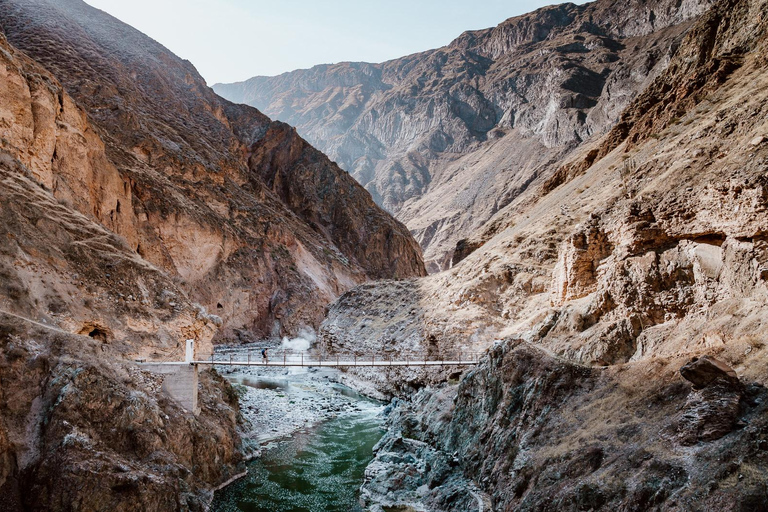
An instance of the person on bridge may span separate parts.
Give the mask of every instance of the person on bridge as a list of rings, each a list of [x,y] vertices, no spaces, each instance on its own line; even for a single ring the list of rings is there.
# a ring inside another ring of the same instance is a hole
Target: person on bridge
[[[264,364],[268,363],[268,357],[267,350],[265,347],[261,352],[262,357],[262,361]]]

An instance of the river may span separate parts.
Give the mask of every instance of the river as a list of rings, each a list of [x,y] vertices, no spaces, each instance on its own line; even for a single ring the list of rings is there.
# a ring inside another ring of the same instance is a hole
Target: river
[[[252,438],[261,445],[260,454],[248,463],[248,475],[216,493],[211,509],[215,512],[289,512],[346,512],[363,510],[357,501],[366,466],[373,458],[372,448],[383,435],[382,404],[364,397],[351,389],[334,382],[335,372],[331,370],[275,370],[262,368],[254,370],[245,369],[230,373],[222,371],[239,390],[243,413],[252,423]]]

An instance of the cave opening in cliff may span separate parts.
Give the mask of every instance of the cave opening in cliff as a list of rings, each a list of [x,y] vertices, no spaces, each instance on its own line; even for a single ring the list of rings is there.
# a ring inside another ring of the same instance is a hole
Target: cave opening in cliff
[[[86,335],[89,337],[104,343],[108,342],[110,338],[110,333],[108,329],[99,325],[91,323],[87,323],[81,328],[79,332],[80,335]]]
[[[106,332],[98,328],[94,328],[91,332],[88,333],[88,336],[95,339],[105,342],[107,341],[107,337]]]

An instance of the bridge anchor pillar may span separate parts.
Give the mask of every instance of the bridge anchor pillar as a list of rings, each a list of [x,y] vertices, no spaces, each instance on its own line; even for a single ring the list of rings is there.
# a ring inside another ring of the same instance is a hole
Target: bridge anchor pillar
[[[200,414],[200,408],[198,400],[198,365],[193,363],[194,359],[194,340],[186,340],[185,363],[139,363],[140,368],[163,376],[162,390],[177,402],[180,406],[196,415]]]
[[[162,390],[177,402],[186,410],[191,412],[197,416],[200,412],[200,407],[198,401],[198,364],[180,364],[145,363],[138,365],[143,369],[163,376]]]

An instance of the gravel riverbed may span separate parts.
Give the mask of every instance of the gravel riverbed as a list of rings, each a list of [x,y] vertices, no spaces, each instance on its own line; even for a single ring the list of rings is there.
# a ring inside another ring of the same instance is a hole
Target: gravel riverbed
[[[287,437],[297,432],[306,431],[341,414],[359,412],[363,406],[370,408],[370,404],[361,404],[361,397],[357,392],[342,384],[343,375],[339,370],[331,368],[235,366],[217,365],[216,369],[234,385],[239,395],[241,412],[246,421],[244,435],[255,448],[251,456],[257,456],[274,441]],[[264,345],[257,346],[225,347],[218,349],[217,353],[232,354],[234,359],[246,356],[250,351],[253,361]]]

